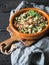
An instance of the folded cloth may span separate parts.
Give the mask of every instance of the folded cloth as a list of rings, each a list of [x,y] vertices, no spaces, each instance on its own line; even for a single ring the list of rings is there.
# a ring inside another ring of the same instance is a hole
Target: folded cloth
[[[16,49],[11,55],[11,61],[12,65],[47,65],[49,64],[49,37],[46,37],[40,40],[36,43],[33,45],[29,47],[25,47],[20,43],[22,42],[20,42],[15,45],[19,44],[19,48]],[[46,57],[47,55],[47,59]],[[20,45],[21,45],[21,46],[20,47]],[[45,64],[45,63],[46,63],[47,64]]]

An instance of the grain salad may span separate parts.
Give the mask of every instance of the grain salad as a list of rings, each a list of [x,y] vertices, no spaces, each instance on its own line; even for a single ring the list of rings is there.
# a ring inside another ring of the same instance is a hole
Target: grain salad
[[[41,31],[48,25],[48,21],[47,20],[44,16],[37,12],[32,10],[28,10],[30,11],[25,12],[14,18],[14,22],[13,20],[14,24],[13,22],[15,28],[20,32],[23,33],[31,34],[36,33]]]

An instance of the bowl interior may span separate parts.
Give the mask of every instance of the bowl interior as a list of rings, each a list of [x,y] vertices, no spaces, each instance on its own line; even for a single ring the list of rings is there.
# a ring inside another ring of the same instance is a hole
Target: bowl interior
[[[49,16],[47,15],[48,14],[43,11],[37,8],[24,8],[26,9],[22,9],[18,11],[12,16],[10,20],[10,24],[13,30],[17,32],[18,33],[26,35],[36,35],[42,33],[48,29],[48,25],[46,26],[47,27],[42,30],[42,31],[32,34],[30,34],[22,33],[15,29],[15,27],[13,25],[13,21],[16,16],[18,16],[23,13],[29,10],[33,10],[38,12],[45,17],[46,17],[46,18],[48,22],[49,25]]]

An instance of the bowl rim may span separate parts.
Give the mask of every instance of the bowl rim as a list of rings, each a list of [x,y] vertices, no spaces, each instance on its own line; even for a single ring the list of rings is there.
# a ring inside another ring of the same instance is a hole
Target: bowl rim
[[[13,28],[11,29],[21,35],[30,36],[34,36],[44,33],[49,27],[49,17],[47,13],[42,10],[38,8],[25,8],[20,10],[19,10],[15,13],[14,13],[10,19],[9,18],[11,28]],[[13,20],[17,14],[21,14],[22,11],[24,11],[24,12],[29,10],[33,10],[36,11],[40,13],[47,18],[48,24],[46,27],[46,29],[45,27],[42,31],[31,34],[28,34],[20,32],[14,28],[13,23],[12,24]]]

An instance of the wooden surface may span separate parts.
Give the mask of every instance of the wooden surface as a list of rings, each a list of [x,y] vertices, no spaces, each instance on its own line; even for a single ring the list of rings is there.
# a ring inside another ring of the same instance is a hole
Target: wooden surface
[[[0,5],[0,29],[6,29],[7,25],[8,27],[9,21],[10,11],[15,8],[16,8],[16,6],[22,1],[20,0],[19,2],[16,0],[1,0]],[[11,65],[11,62],[10,55],[8,56],[4,55],[0,53],[0,65]],[[8,32],[6,31],[3,32],[2,30],[0,33],[0,42],[1,42],[9,38],[10,36]],[[12,6],[13,5],[15,6]]]

